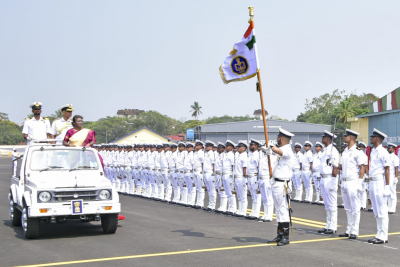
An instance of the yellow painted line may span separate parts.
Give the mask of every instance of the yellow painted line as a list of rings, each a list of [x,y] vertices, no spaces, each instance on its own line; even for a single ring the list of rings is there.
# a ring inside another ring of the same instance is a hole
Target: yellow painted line
[[[325,227],[327,223],[323,222],[316,221],[304,219],[296,217],[292,217],[292,222],[295,223],[318,228],[321,227]],[[274,213],[273,218],[274,219],[276,219],[276,215]],[[260,215],[264,215],[264,212],[260,212]],[[340,225],[337,226],[340,227]]]
[[[49,263],[32,265],[16,266],[19,267],[34,267],[55,266],[75,264],[89,263],[98,262],[119,260],[130,259],[142,258],[153,257],[165,256],[176,255],[188,254],[206,252],[219,251],[250,248],[269,246],[276,246],[276,244],[256,244],[252,245],[236,246],[228,247],[212,248],[206,249],[190,250],[170,252],[159,253],[147,254],[136,255],[113,257],[82,260]],[[311,239],[307,240],[291,241],[290,244],[312,243],[314,242],[331,241],[347,239],[349,238],[334,237],[336,238]],[[372,234],[370,235],[360,235],[359,238],[368,237],[372,237],[376,234]],[[399,235],[400,232],[395,232],[393,233],[389,233],[389,235]]]

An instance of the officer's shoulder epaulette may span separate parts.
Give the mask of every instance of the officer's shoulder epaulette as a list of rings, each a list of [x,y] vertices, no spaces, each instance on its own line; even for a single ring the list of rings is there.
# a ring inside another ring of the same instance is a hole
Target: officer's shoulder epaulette
[[[49,118],[44,118],[45,120],[49,120]]]
[[[31,119],[29,118],[24,119],[27,121]]]

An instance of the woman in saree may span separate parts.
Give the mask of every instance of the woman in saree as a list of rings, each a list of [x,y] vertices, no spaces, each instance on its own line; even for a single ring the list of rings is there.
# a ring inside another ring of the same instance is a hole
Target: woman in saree
[[[92,146],[96,141],[95,135],[96,135],[94,131],[89,129],[83,128],[83,117],[79,115],[75,115],[73,118],[72,122],[73,128],[67,131],[63,143],[64,146],[77,147],[83,146],[86,147],[92,147]]]

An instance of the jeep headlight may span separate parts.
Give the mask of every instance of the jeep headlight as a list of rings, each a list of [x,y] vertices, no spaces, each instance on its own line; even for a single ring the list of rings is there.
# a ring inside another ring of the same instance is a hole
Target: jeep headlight
[[[101,200],[106,200],[110,198],[111,196],[111,192],[108,190],[100,190],[98,195]]]
[[[44,192],[40,192],[38,196],[38,199],[42,202],[48,202],[50,201],[52,197],[50,193],[46,191],[42,191]]]

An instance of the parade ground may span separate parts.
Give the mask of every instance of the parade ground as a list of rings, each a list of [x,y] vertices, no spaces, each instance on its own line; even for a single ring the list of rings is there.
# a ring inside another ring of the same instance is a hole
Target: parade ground
[[[11,226],[8,210],[7,195],[9,191],[11,172],[11,159],[7,157],[0,157],[0,199],[2,200],[0,208],[1,221],[0,232],[0,266],[173,266],[289,266],[398,266],[400,259],[400,214],[389,215],[389,243],[382,245],[367,244],[367,240],[374,237],[376,232],[376,222],[372,212],[361,211],[360,235],[357,240],[338,238],[338,234],[345,232],[346,216],[344,209],[339,209],[338,222],[338,233],[333,235],[318,234],[317,230],[325,227],[325,214],[324,207],[310,204],[292,203],[293,211],[293,233],[290,237],[291,245],[282,247],[265,243],[276,236],[276,221],[264,223],[194,209],[121,194],[122,214],[126,219],[120,222],[116,234],[104,235],[99,222],[89,222],[71,221],[65,224],[41,224],[40,237],[34,240],[25,240],[22,228]],[[337,204],[341,204],[340,190]],[[399,198],[400,186],[397,190]]]

